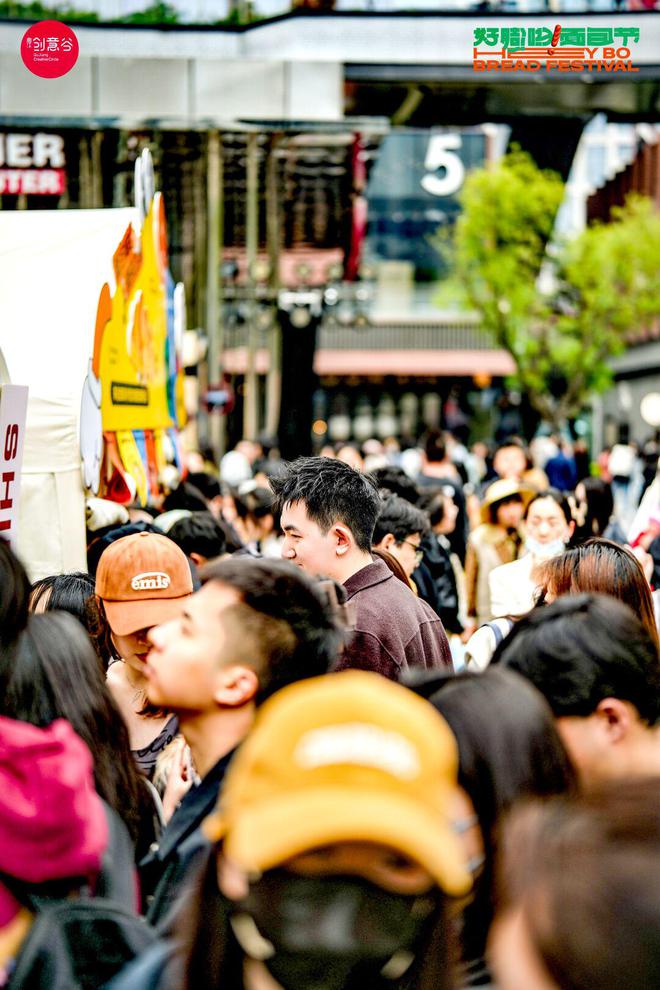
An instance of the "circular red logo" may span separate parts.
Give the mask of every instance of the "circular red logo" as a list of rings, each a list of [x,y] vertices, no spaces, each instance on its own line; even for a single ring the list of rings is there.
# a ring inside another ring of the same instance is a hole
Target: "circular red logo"
[[[25,32],[21,44],[21,56],[26,68],[34,74],[43,78],[56,78],[64,75],[72,69],[78,59],[79,45],[74,31],[64,23],[54,20],[46,20],[34,24]]]

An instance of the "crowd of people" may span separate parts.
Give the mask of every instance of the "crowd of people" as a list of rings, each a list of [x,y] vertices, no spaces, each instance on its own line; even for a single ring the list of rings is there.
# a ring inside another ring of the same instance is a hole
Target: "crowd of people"
[[[660,592],[660,476],[616,447],[592,464],[562,438],[526,444],[517,436],[468,450],[452,436],[432,429],[417,446],[347,444],[287,463],[257,443],[242,441],[218,466],[192,453],[184,477],[169,477],[159,504],[144,508],[88,499],[88,572],[29,577],[25,564],[0,540],[0,987],[16,990],[452,990],[479,987],[511,990],[648,990],[660,980],[660,668],[657,597]]]

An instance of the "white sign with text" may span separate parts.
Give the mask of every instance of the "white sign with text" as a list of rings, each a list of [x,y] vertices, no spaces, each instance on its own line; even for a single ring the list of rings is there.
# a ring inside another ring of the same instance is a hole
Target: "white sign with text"
[[[8,541],[13,549],[16,549],[21,472],[25,436],[28,390],[26,386],[5,384],[0,387],[0,537]]]

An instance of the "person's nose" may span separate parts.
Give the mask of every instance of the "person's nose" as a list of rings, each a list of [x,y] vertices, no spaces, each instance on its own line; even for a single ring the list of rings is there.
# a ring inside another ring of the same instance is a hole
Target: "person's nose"
[[[296,554],[294,545],[285,538],[282,548],[281,554],[282,558],[290,560],[295,558]]]
[[[152,647],[159,648],[162,644],[164,639],[163,634],[167,624],[164,623],[153,627],[148,630],[144,638],[145,645]]]

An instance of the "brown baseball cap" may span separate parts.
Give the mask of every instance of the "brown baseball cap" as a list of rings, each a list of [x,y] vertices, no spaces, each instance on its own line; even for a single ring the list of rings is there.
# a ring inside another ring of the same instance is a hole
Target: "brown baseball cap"
[[[187,558],[181,549],[168,537],[148,532],[142,532],[116,540],[101,554],[96,575],[95,593],[103,602],[110,627],[114,633],[121,636],[168,621],[180,614],[182,601],[193,593],[192,578]]]

